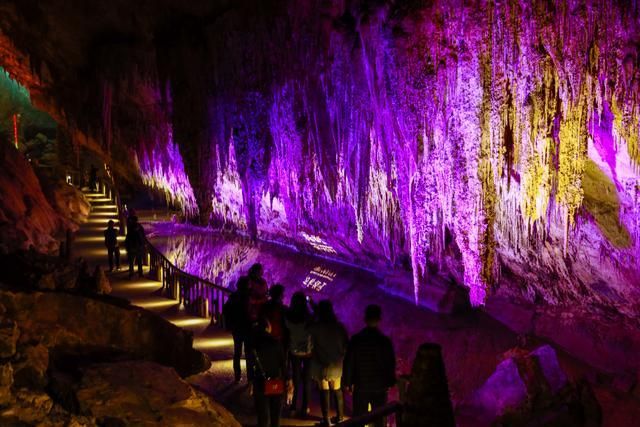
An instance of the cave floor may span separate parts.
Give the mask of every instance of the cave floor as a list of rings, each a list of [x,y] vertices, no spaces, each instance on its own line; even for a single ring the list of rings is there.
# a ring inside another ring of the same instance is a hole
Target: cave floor
[[[166,223],[145,223],[155,245],[181,268],[212,280],[221,273],[214,268],[207,271],[194,271],[183,264],[184,258],[201,263],[224,258],[225,262],[219,264],[227,270],[235,270],[226,283],[230,283],[252,263],[258,260],[264,264],[269,283],[282,282],[286,288],[286,301],[295,290],[305,290],[317,300],[326,298],[332,300],[338,315],[352,335],[362,327],[361,312],[367,304],[375,303],[383,306],[384,316],[382,328],[393,340],[397,357],[399,374],[409,373],[417,347],[423,342],[436,342],[442,346],[451,395],[455,405],[465,399],[489,377],[506,352],[518,346],[518,336],[502,324],[480,311],[473,311],[458,315],[439,314],[417,306],[403,298],[391,295],[381,288],[379,278],[369,272],[279,247],[257,244],[250,248],[241,248],[246,241],[207,232],[210,236]],[[128,299],[132,304],[157,313],[178,326],[194,332],[194,346],[208,355],[213,363],[209,370],[187,379],[190,383],[210,395],[230,410],[243,425],[255,425],[252,400],[245,381],[238,385],[233,382],[232,359],[232,340],[229,334],[209,325],[208,320],[188,315],[179,310],[176,301],[159,296],[160,283],[146,278],[128,280],[127,271],[123,268],[109,275],[114,295]],[[92,267],[107,264],[102,234],[108,220],[116,216],[115,207],[99,196],[91,196],[93,206],[89,221],[81,227],[76,240],[76,254],[85,258]],[[590,368],[556,348],[563,367],[571,379],[583,377]],[[315,396],[311,420],[283,419],[284,426],[314,425],[319,419],[318,400]],[[318,278],[312,271],[319,271],[325,275],[325,285],[319,290],[310,287],[309,276]],[[542,343],[534,338],[525,345],[531,350]],[[125,253],[122,249],[122,265],[126,264]],[[393,390],[391,398],[397,398],[397,391]],[[603,408],[607,426],[607,410]],[[347,407],[351,407],[347,396]]]

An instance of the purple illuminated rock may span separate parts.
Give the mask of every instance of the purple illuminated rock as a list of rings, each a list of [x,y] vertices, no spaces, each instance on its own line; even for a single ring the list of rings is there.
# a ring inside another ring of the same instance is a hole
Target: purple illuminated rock
[[[545,345],[530,353],[530,357],[535,358],[552,393],[557,393],[564,387],[567,385],[567,378],[559,363],[556,352],[550,345]]]
[[[495,371],[473,395],[470,399],[460,405],[457,412],[459,424],[463,426],[480,425],[494,425],[502,423],[506,425],[527,425],[528,422],[544,420],[549,425],[562,425],[573,426],[583,425],[585,413],[599,414],[599,406],[586,383],[570,384],[566,375],[560,366],[555,350],[546,344],[530,352],[517,348],[506,353],[508,357],[497,366]],[[589,421],[597,424],[597,419],[593,418]]]
[[[470,405],[482,412],[482,416],[487,418],[494,419],[503,415],[509,411],[519,407],[525,403],[527,396],[527,386],[525,382],[521,377],[518,367],[518,365],[514,359],[510,358],[500,363],[497,367],[495,372],[490,376],[484,384],[474,395],[471,401]]]

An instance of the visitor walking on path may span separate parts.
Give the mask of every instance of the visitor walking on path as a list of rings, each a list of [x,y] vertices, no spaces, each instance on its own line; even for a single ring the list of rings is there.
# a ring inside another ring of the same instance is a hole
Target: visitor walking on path
[[[144,255],[145,237],[144,228],[138,222],[138,217],[134,215],[128,218],[128,227],[125,239],[125,244],[129,265],[129,280],[134,276],[134,262],[137,264],[139,277],[143,277],[142,260]]]
[[[253,393],[258,427],[280,427],[280,414],[282,406],[282,400],[285,394],[287,381],[286,359],[284,350],[279,342],[270,334],[271,326],[267,319],[261,318],[257,323],[251,338],[253,355],[250,367],[250,380],[253,386]]]
[[[251,323],[249,319],[248,310],[249,295],[248,278],[243,275],[237,282],[236,289],[229,297],[223,308],[223,315],[226,329],[231,332],[234,344],[233,366],[235,381],[238,384],[241,380],[241,359],[244,346],[245,358],[245,370],[247,370],[247,363],[249,350],[248,343],[251,327]]]
[[[268,288],[266,280],[263,277],[263,266],[259,263],[255,263],[250,268],[248,272],[249,286],[250,295],[249,300],[249,312],[250,320],[253,322],[257,321],[261,311],[262,307],[267,301]]]
[[[120,252],[117,237],[117,233],[114,227],[114,221],[109,219],[107,228],[104,232],[105,242],[105,246],[107,247],[108,255],[109,271],[112,272],[114,268],[114,257],[115,259],[115,266],[117,270],[120,268]]]
[[[310,328],[312,346],[311,376],[317,383],[320,389],[322,417],[321,426],[329,426],[330,397],[333,396],[337,415],[330,420],[334,423],[342,422],[344,414],[344,402],[341,384],[343,362],[348,342],[348,334],[343,324],[337,320],[331,301],[323,300],[318,303],[315,313],[317,317],[316,321]]]
[[[295,292],[291,299],[290,306],[285,315],[285,323],[289,336],[288,343],[289,359],[292,373],[293,389],[292,399],[290,408],[292,412],[296,414],[298,418],[306,418],[309,414],[309,398],[311,394],[311,365],[312,347],[310,331],[312,320],[305,294],[302,292]],[[301,406],[300,411],[296,413],[297,407],[298,398],[301,398]]]
[[[379,326],[382,316],[382,311],[379,305],[368,305],[365,310],[365,321],[366,327],[352,337],[348,345],[344,362],[343,377],[343,384],[347,390],[351,390],[353,394],[353,416],[365,415],[370,404],[372,411],[384,405],[387,401],[388,390],[396,383],[396,364],[392,341],[379,330]],[[374,427],[383,427],[385,423],[384,418],[373,423]]]

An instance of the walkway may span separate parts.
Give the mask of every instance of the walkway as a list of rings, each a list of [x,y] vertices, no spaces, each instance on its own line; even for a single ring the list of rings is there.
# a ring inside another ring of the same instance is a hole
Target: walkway
[[[248,426],[256,425],[252,401],[245,381],[239,385],[234,384],[232,364],[233,342],[230,334],[218,328],[210,326],[207,319],[188,315],[178,307],[178,302],[160,295],[161,283],[144,277],[129,280],[126,253],[124,249],[124,236],[119,237],[121,250],[121,269],[108,274],[113,291],[112,295],[129,300],[131,304],[156,313],[177,326],[192,332],[194,337],[194,347],[208,355],[212,362],[212,367],[207,371],[187,379],[190,383],[204,391],[230,410],[243,425]],[[106,227],[109,220],[113,220],[117,223],[117,206],[101,193],[85,193],[91,203],[92,207],[88,221],[82,225],[76,237],[73,254],[88,261],[91,271],[100,264],[108,272],[108,265],[104,243],[103,231]],[[282,426],[312,426],[316,422],[291,419],[283,419]],[[148,273],[149,268],[145,267],[144,274]],[[141,217],[141,222],[145,223],[145,218]]]

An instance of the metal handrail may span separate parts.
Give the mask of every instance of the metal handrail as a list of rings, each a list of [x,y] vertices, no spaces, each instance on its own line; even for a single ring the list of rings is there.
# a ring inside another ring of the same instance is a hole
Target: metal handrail
[[[224,304],[232,292],[228,289],[207,280],[186,272],[176,266],[157,248],[145,237],[145,255],[144,260],[150,269],[149,274],[152,278],[155,274],[157,280],[162,283],[162,291],[165,295],[178,301],[180,305],[190,314],[211,319],[212,324],[222,325],[222,312]],[[122,216],[123,208],[121,200],[112,179],[100,179],[99,184],[110,200],[115,203],[117,207],[121,231],[125,230],[125,221]]]
[[[390,415],[402,413],[403,405],[397,401],[392,401],[378,408],[377,408],[366,414],[351,418],[336,424],[336,427],[349,427],[364,426],[368,424],[379,420]]]
[[[150,269],[150,275],[162,283],[162,292],[168,297],[178,301],[180,305],[190,314],[211,319],[211,324],[221,324],[223,306],[231,293],[230,290],[207,280],[183,271],[175,265],[145,237],[148,252],[146,259]]]

